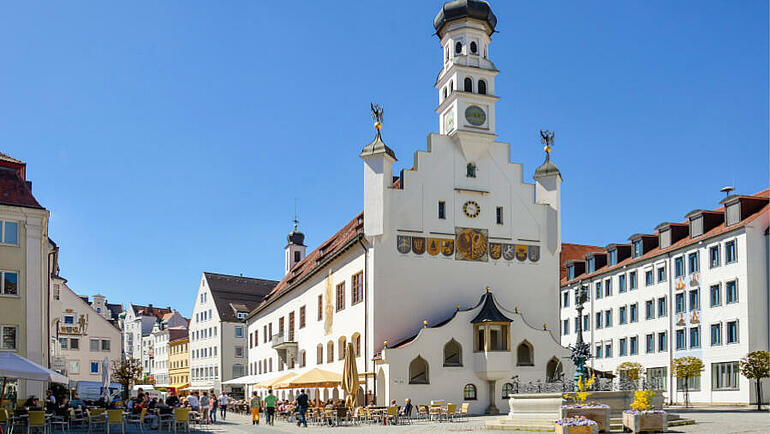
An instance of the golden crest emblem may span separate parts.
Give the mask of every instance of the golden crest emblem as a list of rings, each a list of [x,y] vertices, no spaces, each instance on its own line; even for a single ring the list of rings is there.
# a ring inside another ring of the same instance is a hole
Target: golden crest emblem
[[[497,260],[501,258],[502,252],[502,244],[500,243],[490,243],[489,246],[489,254],[491,259]]]
[[[450,239],[442,239],[441,242],[441,252],[444,256],[451,257],[454,253],[454,240]]]
[[[436,256],[441,250],[441,246],[442,240],[437,238],[428,238],[427,251],[431,256]]]
[[[412,237],[412,249],[413,253],[420,255],[424,253],[426,248],[426,243],[425,238],[421,237]]]
[[[516,259],[520,261],[524,261],[527,259],[528,255],[528,246],[524,245],[516,245]]]
[[[483,229],[463,228],[456,228],[456,253],[455,258],[459,260],[476,261],[487,261],[488,258],[487,253],[488,248],[487,243],[487,231]]]

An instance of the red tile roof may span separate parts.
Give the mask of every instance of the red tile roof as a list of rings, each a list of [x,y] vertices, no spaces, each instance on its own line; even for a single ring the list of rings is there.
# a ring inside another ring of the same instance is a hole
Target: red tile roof
[[[43,209],[32,194],[31,185],[25,179],[25,173],[26,163],[25,163],[0,152],[0,204],[19,206]]]
[[[598,253],[606,252],[605,248],[597,246],[585,245],[569,243],[562,243],[562,248],[560,256],[560,280],[563,281],[566,277],[566,268],[565,263],[570,260],[583,259],[585,254],[593,252],[600,252]]]
[[[767,202],[761,209],[734,225],[728,226],[723,222],[698,237],[692,238],[688,236],[674,243],[665,249],[661,249],[659,246],[652,249],[643,255],[636,258],[630,257],[623,260],[615,265],[603,267],[590,274],[582,274],[570,281],[566,281],[566,275],[562,273],[561,286],[568,285],[580,280],[586,279],[612,271],[634,263],[638,263],[662,254],[694,244],[698,243],[704,239],[708,238],[743,227],[765,213],[770,212],[770,202]],[[748,197],[770,199],[770,188]],[[720,207],[714,211],[724,211],[724,207]],[[562,261],[562,268],[564,268],[564,261]],[[655,232],[656,237],[659,233]]]
[[[363,235],[363,222],[364,217],[363,212],[361,212],[331,237],[322,243],[314,250],[294,266],[287,274],[264,299],[249,315],[251,317],[273,301],[289,291],[307,277],[322,269],[326,264],[326,260],[331,258],[341,251],[351,242]]]
[[[163,319],[164,315],[171,312],[170,308],[158,308],[151,305],[147,306],[136,305],[132,305],[135,315],[140,316],[154,316],[159,319]]]

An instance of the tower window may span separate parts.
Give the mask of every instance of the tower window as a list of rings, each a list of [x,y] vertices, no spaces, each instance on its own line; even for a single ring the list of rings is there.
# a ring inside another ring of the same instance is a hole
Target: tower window
[[[439,201],[438,204],[438,218],[441,219],[445,219],[445,202],[443,201]]]
[[[470,77],[466,77],[464,80],[464,91],[467,92],[472,92],[473,81],[472,80]]]
[[[472,41],[470,44],[471,53],[473,54],[477,54],[478,51],[477,44],[475,41]]]
[[[497,207],[496,210],[496,223],[499,224],[503,224],[503,207]]]
[[[458,41],[455,45],[455,52],[456,54],[460,54],[462,51],[462,43]]]
[[[294,254],[294,261],[295,263],[299,262],[301,258],[300,257],[300,251],[295,251]]]
[[[449,91],[451,94],[454,90],[454,86],[453,81],[454,80],[450,81],[449,86]]]
[[[475,178],[476,176],[476,164],[471,162],[467,164],[466,169],[466,176],[470,178]]]
[[[481,94],[486,94],[487,92],[486,86],[486,82],[483,80],[479,80],[478,85],[478,93]]]
[[[444,99],[446,99],[448,95],[448,92],[446,87],[444,87],[443,91],[443,95]]]

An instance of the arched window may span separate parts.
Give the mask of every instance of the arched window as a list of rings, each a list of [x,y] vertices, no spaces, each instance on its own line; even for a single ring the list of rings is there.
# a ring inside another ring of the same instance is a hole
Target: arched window
[[[478,83],[478,93],[481,94],[485,94],[487,93],[486,82],[483,80],[479,80]]]
[[[471,384],[466,384],[464,387],[463,392],[464,396],[464,400],[468,401],[469,400],[476,400],[477,398],[477,390],[475,385]]]
[[[322,344],[318,344],[317,347],[317,364],[322,364],[323,362],[323,346]]]
[[[507,382],[503,384],[502,389],[502,398],[504,399],[508,399],[510,394],[512,394],[514,389],[513,388],[513,384]]]
[[[338,351],[339,355],[338,356],[339,360],[344,360],[345,356],[346,348],[346,338],[347,337],[343,336],[338,339]]]
[[[473,88],[472,90],[473,85],[473,81],[470,77],[466,77],[464,80],[464,91],[467,92],[473,92]]]
[[[327,363],[332,363],[334,360],[334,345],[333,341],[328,341],[327,346]]]
[[[459,40],[455,45],[455,52],[456,54],[460,54],[462,51],[462,44]]]
[[[517,348],[517,366],[534,366],[533,347],[528,341],[525,340],[521,342]]]
[[[555,382],[559,381],[562,374],[562,365],[558,358],[554,357],[546,364],[546,382]]]
[[[362,336],[358,333],[354,333],[351,338],[354,345],[355,353],[356,357],[360,357],[361,337]]]
[[[418,356],[409,364],[409,384],[429,384],[429,366],[426,360],[421,357],[422,356]]]
[[[462,366],[462,352],[461,345],[456,340],[452,339],[444,345],[444,366]]]
[[[447,87],[444,87],[443,90],[443,95],[444,99],[446,99],[448,95]]]
[[[451,80],[449,84],[449,92],[452,93],[454,91],[454,87],[453,80]]]
[[[306,366],[306,354],[305,350],[301,350],[298,357],[299,361],[299,367],[303,368],[304,367]]]
[[[473,40],[470,44],[471,53],[473,54],[477,54],[478,50],[477,43],[474,41]]]

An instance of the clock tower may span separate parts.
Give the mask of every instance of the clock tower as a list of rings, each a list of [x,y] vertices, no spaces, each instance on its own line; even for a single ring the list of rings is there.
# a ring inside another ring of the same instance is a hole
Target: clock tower
[[[435,86],[438,91],[438,106],[436,110],[440,123],[439,130],[441,134],[450,135],[462,148],[464,154],[469,161],[475,160],[495,138],[495,104],[498,98],[495,94],[495,77],[498,71],[489,58],[491,37],[495,30],[497,19],[486,1],[474,0],[456,0],[446,3],[436,16],[433,24],[442,47],[442,59],[443,67],[438,76]]]

